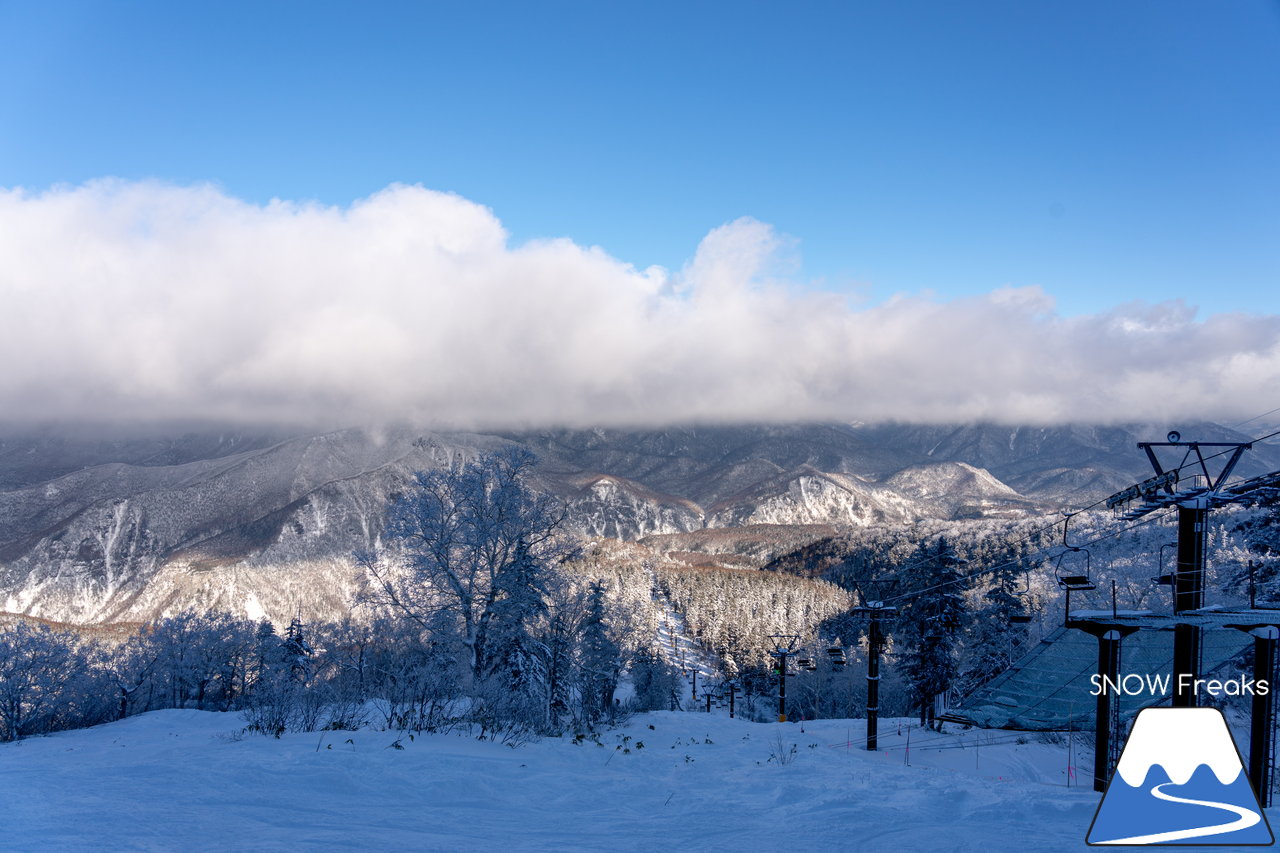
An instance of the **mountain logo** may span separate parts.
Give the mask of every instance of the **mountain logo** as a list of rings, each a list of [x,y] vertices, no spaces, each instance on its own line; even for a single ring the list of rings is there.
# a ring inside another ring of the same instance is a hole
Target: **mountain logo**
[[[1234,741],[1220,711],[1213,708],[1147,708],[1140,712],[1085,840],[1092,846],[1121,845],[1208,845],[1267,846],[1275,839],[1249,780]]]

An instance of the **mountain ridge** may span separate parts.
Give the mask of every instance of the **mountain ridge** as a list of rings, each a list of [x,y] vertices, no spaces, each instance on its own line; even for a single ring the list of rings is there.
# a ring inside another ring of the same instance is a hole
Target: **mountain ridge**
[[[61,438],[54,434],[0,436],[0,513],[0,609],[65,621],[150,617],[146,587],[162,578],[175,590],[188,588],[201,573],[242,571],[257,578],[270,567],[314,566],[331,585],[354,588],[352,553],[378,545],[385,507],[409,486],[413,471],[454,467],[502,447],[523,446],[539,456],[530,484],[565,501],[569,530],[580,536],[630,539],[745,526],[908,524],[918,519],[1013,518],[1058,510],[1074,497],[1094,499],[1150,475],[1134,443],[1156,430],[1128,428],[867,425],[828,424],[807,426],[690,427],[643,431],[569,430],[504,433],[433,432],[405,427],[339,430],[283,437],[272,431],[106,440]],[[1241,474],[1280,468],[1280,453],[1261,446],[1241,464]],[[1231,434],[1223,427],[1202,425],[1205,440]]]

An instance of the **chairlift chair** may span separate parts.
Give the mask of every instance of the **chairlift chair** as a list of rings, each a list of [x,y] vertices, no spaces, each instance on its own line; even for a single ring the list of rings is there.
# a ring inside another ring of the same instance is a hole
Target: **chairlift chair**
[[[1024,580],[1025,588],[1018,596],[1020,602],[1018,609],[1010,613],[1008,620],[1010,624],[1028,624],[1033,621],[1031,614],[1026,610],[1025,605],[1030,595],[1030,570],[1024,571]]]
[[[1091,554],[1088,549],[1080,547],[1070,547],[1058,556],[1055,566],[1055,576],[1059,587],[1068,591],[1084,591],[1097,589],[1091,578]],[[1074,552],[1082,552],[1085,556],[1084,574],[1064,574],[1063,560],[1066,555]]]
[[[1176,602],[1176,586],[1179,573],[1176,569],[1172,572],[1165,572],[1165,553],[1166,549],[1177,548],[1178,542],[1161,544],[1159,551],[1159,568],[1160,574],[1151,578],[1151,582],[1155,585],[1166,586],[1170,587]]]
[[[1088,549],[1076,546],[1067,546],[1067,550],[1059,554],[1055,566],[1055,576],[1059,587],[1065,591],[1066,597],[1064,616],[1064,626],[1069,619],[1070,613],[1070,598],[1072,592],[1089,591],[1097,588],[1091,579],[1091,554]],[[1085,554],[1084,574],[1064,574],[1063,560],[1068,553],[1081,553]]]
[[[1064,550],[1058,555],[1055,566],[1055,574],[1059,587],[1069,591],[1080,591],[1097,589],[1090,579],[1091,571],[1091,552],[1086,548],[1079,546],[1072,546],[1067,539],[1069,523],[1074,513],[1065,513],[1062,542]],[[1063,559],[1069,553],[1083,553],[1085,557],[1084,575],[1063,575]]]

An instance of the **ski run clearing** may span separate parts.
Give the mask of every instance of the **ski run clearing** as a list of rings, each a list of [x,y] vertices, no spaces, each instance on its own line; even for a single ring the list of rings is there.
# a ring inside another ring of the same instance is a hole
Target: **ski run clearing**
[[[1078,778],[1067,785],[1068,747],[1018,733],[950,727],[940,735],[903,720],[882,721],[880,752],[863,750],[864,721],[839,720],[762,724],[697,712],[647,712],[592,739],[549,738],[515,747],[455,734],[418,735],[370,730],[283,735],[279,740],[244,732],[239,715],[169,709],[101,726],[0,745],[0,849],[7,851],[654,851],[1085,851],[1084,839],[1100,797],[1088,788],[1087,752],[1076,758]]]

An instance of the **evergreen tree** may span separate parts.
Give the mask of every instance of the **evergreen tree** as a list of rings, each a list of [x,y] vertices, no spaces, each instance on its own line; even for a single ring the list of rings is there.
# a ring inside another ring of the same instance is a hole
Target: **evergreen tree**
[[[576,622],[564,613],[556,613],[549,621],[543,639],[545,663],[546,718],[550,726],[569,712],[571,680],[570,675],[571,660],[575,644]]]
[[[524,553],[518,553],[495,579],[495,600],[490,609],[491,624],[487,631],[489,648],[485,678],[500,691],[508,710],[531,723],[536,715],[534,709],[545,682],[545,646],[532,635],[531,625],[547,613],[546,588],[548,568]]]
[[[676,710],[678,706],[678,697],[682,684],[678,671],[671,665],[652,646],[642,646],[633,654],[629,670],[634,690],[634,705],[639,710]]]
[[[307,679],[309,658],[313,655],[313,650],[306,639],[303,625],[299,617],[295,617],[288,627],[286,636],[281,646],[281,650],[285,664],[294,678],[304,683]]]
[[[1028,625],[1015,622],[1014,617],[1027,615],[1029,603],[1026,599],[1024,575],[1017,564],[1007,564],[992,571],[990,588],[982,595],[982,607],[974,615],[970,660],[964,674],[966,690],[980,686],[1005,670],[1026,651],[1029,639]]]
[[[274,658],[279,648],[280,640],[271,621],[264,618],[257,625],[255,632],[255,653],[257,660],[257,665],[259,673],[266,669]]]
[[[581,679],[583,716],[589,724],[612,714],[613,696],[617,686],[620,669],[620,655],[618,646],[609,635],[606,622],[605,591],[603,584],[596,580],[590,587],[587,613],[582,626]]]
[[[959,635],[965,616],[964,589],[966,582],[961,570],[963,563],[943,536],[930,546],[922,543],[910,565],[907,596],[902,607],[902,617],[898,635],[907,648],[903,662],[903,670],[920,710],[921,725],[942,726],[936,720],[937,701],[952,688],[957,676]]]

